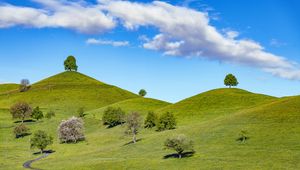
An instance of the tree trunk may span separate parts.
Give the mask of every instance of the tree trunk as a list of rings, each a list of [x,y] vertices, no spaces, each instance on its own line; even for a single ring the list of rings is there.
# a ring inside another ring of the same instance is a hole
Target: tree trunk
[[[42,148],[41,150],[41,154],[42,154],[44,150]]]
[[[181,153],[178,153],[179,158],[180,160],[182,156]]]
[[[136,143],[136,135],[137,134],[133,133],[133,143]]]

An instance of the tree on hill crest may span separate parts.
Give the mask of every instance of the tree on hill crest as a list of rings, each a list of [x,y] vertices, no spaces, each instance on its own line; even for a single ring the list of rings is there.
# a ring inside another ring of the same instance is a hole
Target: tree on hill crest
[[[64,62],[64,66],[66,71],[77,71],[78,67],[76,64],[76,58],[73,56],[68,56],[66,60]]]
[[[228,74],[228,76],[227,74],[224,80],[224,84],[230,88],[233,86],[236,86],[240,83],[236,80],[238,79],[232,74]]]

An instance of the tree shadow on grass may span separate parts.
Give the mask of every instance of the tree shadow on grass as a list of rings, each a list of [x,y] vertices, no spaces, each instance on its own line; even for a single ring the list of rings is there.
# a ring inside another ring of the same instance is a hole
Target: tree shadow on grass
[[[193,157],[192,156],[194,155],[195,151],[190,151],[192,152],[185,152],[181,154],[181,158]],[[174,154],[169,154],[164,156],[163,159],[175,158],[179,158],[179,155],[176,153],[172,153]]]
[[[134,144],[134,142],[132,141],[129,142],[123,145],[124,146],[131,145],[129,144]],[[138,139],[135,141],[138,142],[142,140],[142,138]]]
[[[25,120],[23,121],[24,123],[29,122],[36,122],[36,121],[32,119],[27,119],[29,120]],[[23,122],[19,120],[17,121],[13,122],[15,123],[21,123]]]
[[[23,137],[31,135],[33,133],[22,133],[24,134],[16,135],[17,140],[19,138],[23,138]]]
[[[236,139],[236,141],[243,142],[244,142],[250,139],[250,137],[240,137]]]
[[[43,153],[48,154],[54,153],[56,151],[52,150],[44,150]],[[38,155],[42,153],[40,152],[37,152],[33,153],[33,155]]]

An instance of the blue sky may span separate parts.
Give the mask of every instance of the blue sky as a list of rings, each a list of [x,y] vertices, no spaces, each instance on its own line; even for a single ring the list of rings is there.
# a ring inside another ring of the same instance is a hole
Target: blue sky
[[[38,0],[30,1],[0,0],[0,82],[18,82],[23,78],[28,78],[32,83],[52,75],[63,71],[63,61],[69,55],[73,55],[78,59],[79,71],[104,82],[135,92],[142,88],[146,89],[149,97],[175,102],[211,89],[224,87],[223,82],[224,76],[228,73],[234,73],[240,82],[238,87],[254,92],[277,96],[300,95],[300,66],[300,51],[299,47],[300,37],[300,26],[298,20],[300,13],[297,8],[300,4],[298,0],[252,0],[244,1],[214,0],[164,1],[160,2],[144,1],[75,1]]]

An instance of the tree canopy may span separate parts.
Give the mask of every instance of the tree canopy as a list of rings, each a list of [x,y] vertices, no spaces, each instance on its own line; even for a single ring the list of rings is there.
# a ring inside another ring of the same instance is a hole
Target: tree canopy
[[[148,112],[146,119],[144,123],[144,127],[147,128],[151,128],[155,126],[156,126],[158,117],[157,116],[154,112],[150,111],[151,112]]]
[[[38,108],[40,107],[37,107],[33,109],[32,114],[32,118],[36,119],[37,120],[42,119],[44,117],[43,112]]]
[[[126,120],[127,127],[127,131],[125,131],[129,134],[132,134],[133,136],[133,143],[136,143],[136,136],[138,133],[139,129],[141,126],[142,122],[142,118],[140,114],[136,112],[134,112],[130,114],[127,117],[127,122]]]
[[[146,96],[147,93],[146,90],[142,89],[139,91],[139,95],[143,97]]]
[[[160,131],[174,129],[176,128],[176,120],[174,115],[172,115],[174,114],[170,112],[166,112],[160,116],[158,121],[157,124],[157,130]]]
[[[70,71],[77,71],[78,67],[76,64],[76,58],[73,56],[68,56],[66,60],[65,59],[64,64],[65,70]]]
[[[16,119],[21,119],[23,124],[23,122],[25,118],[29,118],[30,117],[32,112],[32,107],[31,109],[30,105],[25,102],[19,102],[17,103],[10,108],[10,113],[11,113],[13,118]]]
[[[102,115],[102,120],[104,125],[108,125],[109,128],[116,126],[125,122],[125,112],[120,108],[108,107],[104,112],[103,117]]]
[[[35,133],[34,134],[33,138],[31,138],[30,143],[31,148],[37,148],[41,150],[41,154],[47,146],[53,143],[53,137],[50,136],[46,134],[46,132],[39,130]]]
[[[164,144],[167,149],[172,149],[176,151],[178,155],[179,159],[180,158],[182,157],[182,153],[187,150],[193,150],[193,142],[186,137],[186,136],[182,134],[171,138],[168,138],[165,142],[165,144]]]
[[[71,142],[76,143],[85,139],[84,132],[83,134],[84,128],[82,119],[75,117],[73,117],[67,120],[63,120],[60,124],[58,129],[58,133],[59,139],[61,143],[67,143]]]
[[[232,74],[228,74],[228,76],[227,74],[224,80],[224,84],[230,88],[233,86],[237,86],[239,83],[236,77]]]

